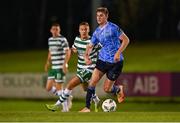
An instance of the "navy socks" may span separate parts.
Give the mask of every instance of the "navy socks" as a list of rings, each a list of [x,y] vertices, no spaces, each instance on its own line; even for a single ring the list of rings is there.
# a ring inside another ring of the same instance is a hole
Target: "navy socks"
[[[91,86],[89,86],[87,90],[86,99],[86,107],[90,109],[90,106],[91,100],[93,96],[94,94],[95,96],[95,87]]]

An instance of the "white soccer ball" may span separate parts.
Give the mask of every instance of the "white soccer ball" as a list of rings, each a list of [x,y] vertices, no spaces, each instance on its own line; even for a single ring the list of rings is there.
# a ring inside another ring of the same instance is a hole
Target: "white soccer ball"
[[[102,104],[102,108],[104,112],[111,112],[116,111],[116,106],[117,108],[116,102],[112,99],[106,99]]]

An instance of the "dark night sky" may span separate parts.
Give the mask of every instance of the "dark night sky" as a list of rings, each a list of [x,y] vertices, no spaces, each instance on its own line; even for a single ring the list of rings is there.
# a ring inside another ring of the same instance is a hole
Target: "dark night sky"
[[[71,46],[74,38],[78,33],[78,24],[82,21],[87,21],[90,23],[91,18],[91,14],[90,7],[91,9],[90,1],[88,5],[86,1],[87,0],[79,0],[79,2],[74,1],[72,0],[70,4],[69,5],[68,0],[52,0],[54,1],[46,0],[15,0],[13,1],[9,0],[5,0],[1,6],[2,11],[1,28],[1,44],[0,46],[1,50],[21,49],[32,48],[40,48],[47,47],[47,40],[49,36],[51,36],[49,32],[50,25],[54,22],[56,22],[60,23],[62,30],[61,34],[68,38],[70,44]],[[69,6],[72,9],[68,9]],[[71,32],[72,33],[67,33],[67,32]]]
[[[91,25],[91,15],[92,17],[91,8],[91,1],[83,0],[5,0],[1,2],[0,6],[1,12],[1,41],[0,50],[10,50],[33,49],[42,49],[47,48],[47,40],[50,35],[49,30],[51,24],[56,21],[60,23],[62,30],[62,34],[68,39],[70,46],[71,46],[76,35],[78,35],[78,24],[83,21],[88,21]],[[178,36],[177,25],[180,18],[180,2],[177,0],[153,0],[157,2],[152,3],[152,8],[147,9],[149,5],[145,5],[150,1],[139,0],[138,8],[137,15],[133,16],[134,8],[128,8],[132,1],[128,0],[103,0],[103,6],[109,7],[110,15],[110,19],[111,21],[121,25],[124,30],[132,39],[141,40],[149,40],[156,39],[160,40],[167,39],[178,40],[180,36],[179,34]],[[129,23],[126,24],[126,21],[120,21],[124,19],[124,18],[128,20]],[[126,15],[130,15],[128,19]],[[121,13],[126,13],[124,15]]]

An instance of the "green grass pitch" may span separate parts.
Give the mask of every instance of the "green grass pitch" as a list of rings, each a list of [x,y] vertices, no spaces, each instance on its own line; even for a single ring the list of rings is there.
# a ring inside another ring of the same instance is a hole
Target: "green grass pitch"
[[[125,59],[123,71],[126,72],[176,72],[180,71],[180,67],[176,67],[180,65],[180,43],[179,41],[173,42],[163,42],[147,41],[146,43],[131,41],[130,45],[127,48],[124,53]],[[47,57],[47,50],[37,50],[33,51],[29,51],[7,52],[0,52],[0,72],[44,72],[44,65],[46,61]],[[69,63],[69,71],[71,72],[75,72],[76,68],[77,59],[76,55],[73,55]]]
[[[46,103],[50,104],[55,102],[55,99],[49,100],[39,100],[5,99],[0,99],[0,122],[9,122],[13,121],[20,122],[22,121],[27,122],[71,122],[69,121],[78,122],[114,122],[132,122],[158,122],[180,122],[180,100],[176,101],[168,101],[158,97],[158,99],[154,101],[148,97],[144,100],[144,98],[139,98],[135,97],[132,101],[128,96],[126,103],[118,104],[117,112],[105,113],[100,110],[99,112],[83,113],[77,113],[85,104],[84,100],[73,100],[73,106],[70,112],[66,113],[59,112],[51,112],[46,109],[45,106]],[[123,70],[125,72],[179,72],[180,70],[180,51],[180,42],[155,42],[147,41],[146,43],[131,41],[131,42],[127,49],[124,53],[125,57],[125,64]],[[37,50],[33,51],[29,51],[7,52],[0,52],[0,73],[18,72],[22,73],[29,72],[44,72],[44,66],[47,56],[47,50]],[[75,72],[76,61],[77,59],[75,54],[70,61],[69,66],[69,72]]]
[[[9,122],[14,121],[19,122],[21,121],[28,122],[79,122],[121,122],[119,121],[127,122],[134,121],[139,122],[143,122],[141,121],[147,122],[151,121],[154,122],[158,121],[165,122],[180,121],[180,106],[179,102],[160,102],[162,103],[154,102],[148,102],[150,101],[145,102],[127,101],[126,103],[118,104],[118,107],[116,112],[107,112],[109,113],[103,112],[102,112],[101,108],[99,112],[95,112],[93,111],[89,113],[80,113],[78,112],[84,105],[85,104],[83,100],[74,100],[73,102],[73,106],[70,112],[62,113],[61,111],[53,112],[49,111],[45,108],[45,104],[48,103],[54,103],[55,99],[49,100],[24,100],[2,99],[4,100],[0,100],[0,121],[3,122]],[[93,109],[93,104],[92,107]]]

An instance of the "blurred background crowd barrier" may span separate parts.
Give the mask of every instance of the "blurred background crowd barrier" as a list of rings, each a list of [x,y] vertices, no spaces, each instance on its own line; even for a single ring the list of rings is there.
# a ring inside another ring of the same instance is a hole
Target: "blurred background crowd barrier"
[[[180,73],[123,73],[118,79],[115,84],[123,84],[125,87],[126,95],[129,96],[150,96],[159,97],[157,96],[163,97],[180,96]],[[44,74],[38,73],[14,74],[7,73],[5,74],[0,74],[0,98],[51,98],[54,97],[46,91],[45,89],[46,79],[46,75]],[[85,94],[80,86],[76,88],[75,88],[72,93],[75,98],[84,98]],[[96,89],[97,93],[100,97],[104,97],[107,95],[106,94],[103,90],[103,86],[102,86],[104,78],[98,84],[97,88]],[[73,74],[68,74],[67,77],[67,81],[71,78]]]

